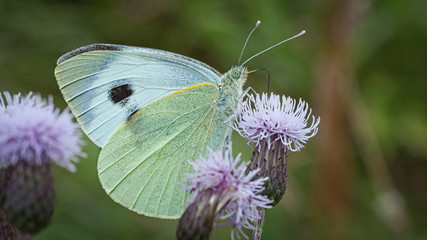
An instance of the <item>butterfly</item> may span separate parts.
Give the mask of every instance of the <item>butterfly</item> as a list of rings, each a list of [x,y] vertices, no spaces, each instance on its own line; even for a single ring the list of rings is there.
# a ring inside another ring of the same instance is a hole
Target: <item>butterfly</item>
[[[60,91],[85,134],[98,146],[102,148],[99,155],[97,168],[99,179],[103,188],[114,201],[140,214],[153,217],[175,219],[182,214],[187,194],[177,182],[182,182],[192,169],[189,162],[205,155],[208,147],[215,151],[221,151],[231,146],[231,129],[226,122],[238,111],[239,99],[244,95],[243,86],[247,79],[247,69],[243,66],[246,62],[270,48],[263,51],[223,74],[206,64],[194,59],[178,54],[156,49],[108,44],[93,44],[70,51],[58,59],[55,74]],[[260,22],[258,21],[245,42],[245,46],[250,36]]]

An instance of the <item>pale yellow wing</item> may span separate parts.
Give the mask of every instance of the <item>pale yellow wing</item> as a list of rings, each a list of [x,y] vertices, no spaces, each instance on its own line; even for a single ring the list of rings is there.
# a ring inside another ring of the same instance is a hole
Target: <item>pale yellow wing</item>
[[[230,134],[230,129],[218,117],[217,101],[219,97],[218,87],[210,83],[203,83],[182,90],[164,98],[138,111],[117,129],[100,153],[98,164],[98,172],[100,181],[105,190],[113,200],[134,211],[144,215],[165,218],[178,218],[183,211],[186,195],[179,183],[185,183],[185,177],[191,170],[190,161],[198,158],[206,153],[208,146],[216,150],[222,149],[226,140]]]

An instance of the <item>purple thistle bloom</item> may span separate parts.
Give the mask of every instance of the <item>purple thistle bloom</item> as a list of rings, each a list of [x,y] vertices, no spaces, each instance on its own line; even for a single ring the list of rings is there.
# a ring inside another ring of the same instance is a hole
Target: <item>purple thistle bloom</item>
[[[184,189],[190,191],[187,201],[190,205],[181,217],[177,233],[179,239],[196,236],[187,233],[185,228],[194,229],[199,227],[193,227],[193,224],[202,223],[212,223],[218,219],[226,221],[224,225],[230,225],[233,227],[232,236],[233,239],[235,234],[240,240],[240,233],[246,238],[248,237],[243,233],[242,227],[253,230],[255,229],[254,223],[260,218],[258,208],[270,208],[269,204],[273,202],[265,196],[259,195],[264,189],[264,184],[266,178],[253,179],[258,170],[254,170],[245,175],[246,168],[245,164],[237,165],[240,161],[240,155],[233,159],[231,153],[227,151],[223,154],[219,152],[210,151],[206,159],[200,159],[190,163],[196,172],[187,176],[188,185]],[[200,229],[211,229],[213,226],[199,226]],[[179,237],[184,235],[187,237]],[[204,219],[210,219],[209,221]]]
[[[271,93],[270,98],[265,92],[260,98],[259,94],[249,96],[244,102],[240,114],[237,116],[236,123],[233,128],[249,141],[248,143],[256,142],[256,147],[265,139],[268,143],[268,149],[275,141],[281,141],[286,148],[292,151],[300,151],[308,139],[312,137],[317,133],[320,117],[316,120],[315,116],[311,116],[311,109],[306,102],[299,99],[298,105],[296,100],[289,97],[282,96],[282,103],[279,95]],[[310,116],[312,120],[311,124],[308,123]]]
[[[31,237],[49,224],[54,212],[55,204],[55,195],[50,167],[52,162],[75,172],[75,167],[73,163],[77,161],[77,156],[85,156],[81,151],[82,140],[78,125],[72,121],[72,116],[67,109],[62,112],[53,105],[51,96],[46,102],[40,96],[30,93],[24,97],[19,94],[11,96],[7,91],[0,95],[0,208],[4,213],[7,221],[15,227],[20,232],[26,236]]]
[[[79,156],[85,156],[81,151],[82,140],[78,125],[72,121],[72,116],[68,110],[61,111],[54,107],[51,96],[46,102],[40,96],[30,93],[25,96],[18,94],[12,96],[7,92],[3,92],[4,98],[0,92],[0,168],[4,168],[18,163],[18,161],[23,161],[29,164],[43,164],[53,162],[72,171],[76,171],[73,162],[77,162]]]

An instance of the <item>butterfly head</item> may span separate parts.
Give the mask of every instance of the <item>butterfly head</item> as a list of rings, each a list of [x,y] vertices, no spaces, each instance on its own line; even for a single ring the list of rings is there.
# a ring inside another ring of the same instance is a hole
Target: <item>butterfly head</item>
[[[233,67],[225,74],[226,76],[224,83],[227,85],[232,86],[238,89],[241,89],[245,83],[247,78],[247,68],[242,66],[235,66],[237,67]]]
[[[241,72],[242,69],[237,67],[235,67],[231,69],[230,74],[231,78],[236,81],[239,79],[242,74],[242,70]]]

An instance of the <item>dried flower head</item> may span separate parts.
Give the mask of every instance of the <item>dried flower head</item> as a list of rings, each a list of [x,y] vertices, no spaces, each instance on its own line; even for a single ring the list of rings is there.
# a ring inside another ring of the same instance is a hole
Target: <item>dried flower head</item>
[[[19,161],[24,161],[30,164],[38,164],[54,162],[59,165],[66,168],[71,171],[76,171],[73,162],[77,162],[79,156],[85,156],[81,151],[82,142],[78,124],[72,122],[72,116],[68,110],[61,111],[54,107],[51,97],[46,101],[39,96],[31,93],[25,96],[18,94],[12,96],[7,92],[3,92],[4,98],[0,92],[0,168],[6,167]]]
[[[271,201],[267,197],[260,195],[264,188],[265,178],[252,179],[258,170],[252,171],[245,175],[246,166],[243,164],[237,165],[240,161],[240,155],[233,159],[231,152],[227,151],[223,154],[219,152],[210,151],[208,157],[190,163],[196,172],[187,177],[188,185],[184,189],[190,191],[188,199],[189,206],[180,219],[177,235],[179,239],[184,239],[189,237],[195,237],[194,231],[203,232],[207,238],[215,220],[223,220],[225,225],[230,225],[233,227],[232,238],[236,235],[239,239],[241,233],[244,237],[248,237],[242,232],[242,227],[254,230],[255,228],[254,224],[260,218],[258,208],[269,208]],[[210,231],[200,231],[200,229],[207,229]],[[194,232],[188,233],[189,230]]]
[[[289,97],[282,96],[282,98],[278,95],[271,93],[270,97],[265,92],[260,98],[260,94],[253,95],[249,95],[244,102],[240,113],[237,117],[234,129],[247,139],[248,143],[256,142],[257,147],[263,140],[267,141],[269,148],[275,141],[281,141],[285,147],[291,151],[300,151],[308,139],[314,136],[317,132],[320,119],[311,115],[311,109],[305,101],[299,99],[298,104],[296,100]],[[311,124],[308,123],[311,117]]]

